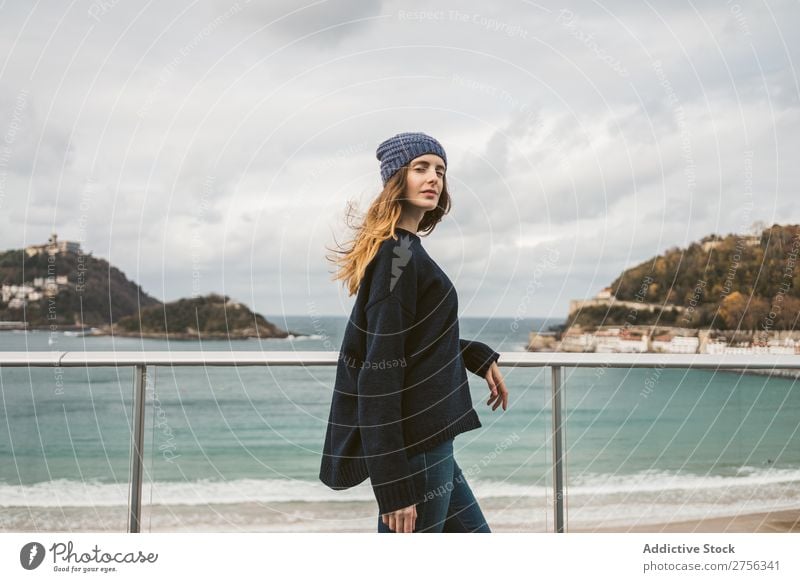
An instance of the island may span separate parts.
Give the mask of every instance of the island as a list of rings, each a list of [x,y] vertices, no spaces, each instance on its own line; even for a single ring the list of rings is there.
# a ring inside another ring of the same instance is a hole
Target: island
[[[281,329],[242,303],[215,293],[165,303],[148,294],[121,271],[103,259],[84,252],[78,242],[60,240],[54,232],[45,244],[0,252],[0,330],[35,330],[62,331],[69,335],[105,335],[165,339],[260,339],[301,337],[306,334]]]

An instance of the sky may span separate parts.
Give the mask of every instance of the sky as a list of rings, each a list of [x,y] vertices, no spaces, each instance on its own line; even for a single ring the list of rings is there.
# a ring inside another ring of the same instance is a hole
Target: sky
[[[349,234],[344,215],[351,200],[363,213],[381,190],[377,144],[400,131],[422,131],[439,139],[447,153],[452,210],[422,244],[455,284],[462,317],[565,318],[570,300],[593,297],[627,268],[711,234],[750,233],[756,224],[800,224],[795,197],[799,191],[800,85],[798,74],[800,3],[793,1],[652,1],[451,3],[336,0],[314,2],[262,1],[133,2],[129,0],[0,2],[0,250],[44,243],[52,232],[109,261],[162,302],[212,292],[229,295],[260,313],[272,315],[349,315],[355,299],[335,280],[326,253]]]

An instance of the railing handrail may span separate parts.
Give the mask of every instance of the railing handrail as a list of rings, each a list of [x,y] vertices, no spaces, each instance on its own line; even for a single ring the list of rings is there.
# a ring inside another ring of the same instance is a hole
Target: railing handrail
[[[147,373],[147,366],[314,366],[337,365],[339,352],[327,351],[57,351],[52,351],[0,352],[0,367],[110,367],[131,366],[135,367],[133,393],[133,423],[131,427],[131,453],[128,532],[140,533],[144,437],[144,425]],[[561,415],[563,386],[562,367],[677,368],[728,369],[800,369],[800,357],[790,354],[740,354],[734,353],[712,354],[596,353],[536,352],[500,352],[498,363],[501,367],[551,367],[552,413],[553,481],[555,529],[557,533],[564,533],[564,489],[563,424]]]
[[[147,365],[166,366],[255,366],[262,365],[285,366],[314,366],[337,365],[339,352],[329,351],[30,351],[26,352],[0,352],[0,367],[78,367],[82,366],[103,367]],[[748,368],[767,369],[800,368],[800,356],[791,354],[740,354],[734,353],[710,354],[603,353],[530,352],[500,352],[498,364],[502,367],[610,367],[633,368],[667,367],[674,368]]]

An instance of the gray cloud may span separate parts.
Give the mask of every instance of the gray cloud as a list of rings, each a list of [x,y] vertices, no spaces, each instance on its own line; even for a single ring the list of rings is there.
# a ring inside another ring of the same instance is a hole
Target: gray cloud
[[[310,2],[304,5],[288,0],[273,0],[268,3],[247,2],[243,0],[238,0],[243,9],[237,13],[236,18],[240,23],[245,23],[248,29],[264,29],[274,41],[292,42],[301,39],[300,44],[326,50],[337,47],[370,26],[372,19],[380,15],[383,3],[379,0],[346,0]],[[226,2],[216,3],[222,12],[231,5]]]
[[[597,291],[632,264],[712,232],[738,231],[754,220],[797,222],[795,195],[800,178],[792,160],[799,146],[798,43],[791,29],[800,8],[789,1],[752,5],[706,2],[655,4],[627,1],[562,3],[557,8],[526,2],[505,5],[335,1],[300,6],[285,1],[264,3],[208,1],[146,8],[123,2],[4,4],[0,11],[0,46],[7,59],[0,72],[0,174],[0,248],[13,248],[45,240],[54,227],[62,239],[84,238],[84,246],[105,257],[163,300],[189,295],[199,277],[202,292],[221,291],[255,304],[263,312],[305,313],[311,301],[318,313],[347,314],[350,301],[331,280],[324,247],[345,232],[342,217],[347,199],[358,199],[364,210],[380,186],[375,146],[398,131],[421,130],[436,136],[447,147],[454,209],[425,245],[456,282],[467,314],[514,314],[538,258],[559,253],[529,315],[565,314],[569,299]],[[752,158],[752,188],[757,204],[748,214],[743,166]]]

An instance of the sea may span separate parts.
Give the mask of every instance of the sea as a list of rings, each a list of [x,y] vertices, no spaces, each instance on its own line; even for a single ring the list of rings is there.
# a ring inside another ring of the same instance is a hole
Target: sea
[[[626,527],[644,524],[800,508],[800,392],[794,379],[705,370],[586,368],[566,368],[564,375],[566,529],[572,531],[602,526]],[[378,510],[368,481],[345,491],[332,491],[317,479],[335,372],[335,366],[296,367],[242,366],[234,367],[152,367],[148,376],[141,531],[371,532],[377,529]],[[128,521],[133,377],[132,368],[0,368],[0,531],[126,531]],[[469,373],[471,395],[483,427],[455,437],[455,455],[494,532],[545,532],[554,530],[550,369],[500,367],[510,395],[507,410],[490,410],[486,380]],[[51,331],[0,331],[0,351],[338,351],[348,318],[311,315],[267,317],[280,327],[301,334],[286,339],[213,341],[165,341],[115,337],[78,337]],[[460,337],[483,341],[500,353],[525,351],[529,333],[559,322],[535,318],[460,318]]]

